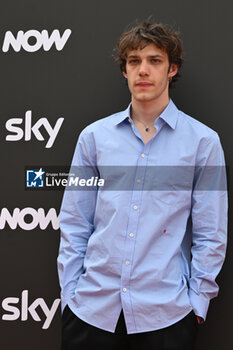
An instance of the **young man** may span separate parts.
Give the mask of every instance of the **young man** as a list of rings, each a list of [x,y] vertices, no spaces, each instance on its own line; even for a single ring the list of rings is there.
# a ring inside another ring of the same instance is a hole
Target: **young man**
[[[91,169],[94,175],[104,178],[109,186],[91,190],[66,190],[63,200],[60,217],[61,239],[58,263],[62,303],[62,350],[85,349],[91,345],[98,349],[135,349],[186,350],[194,349],[198,323],[205,321],[210,299],[217,295],[218,289],[215,279],[223,264],[226,246],[227,206],[223,153],[217,133],[198,121],[179,111],[169,97],[169,87],[177,78],[182,62],[182,48],[178,34],[166,26],[145,22],[135,26],[123,34],[119,40],[117,57],[132,96],[131,104],[126,110],[95,122],[84,129],[79,138],[72,163],[73,168]]]

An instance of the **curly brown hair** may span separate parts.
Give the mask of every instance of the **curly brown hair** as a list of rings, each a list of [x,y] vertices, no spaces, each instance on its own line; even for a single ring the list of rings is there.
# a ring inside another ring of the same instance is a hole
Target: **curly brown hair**
[[[171,84],[176,81],[180,76],[179,72],[184,60],[182,56],[182,46],[181,41],[179,37],[179,33],[171,28],[170,26],[159,23],[152,23],[148,20],[141,23],[138,23],[127,30],[122,34],[117,43],[117,46],[114,51],[114,57],[116,61],[120,64],[120,68],[122,72],[126,72],[126,64],[127,54],[129,50],[133,50],[142,49],[149,44],[153,43],[160,49],[166,52],[168,56],[169,62],[169,70],[171,64],[176,64],[178,67],[178,73],[174,76]]]

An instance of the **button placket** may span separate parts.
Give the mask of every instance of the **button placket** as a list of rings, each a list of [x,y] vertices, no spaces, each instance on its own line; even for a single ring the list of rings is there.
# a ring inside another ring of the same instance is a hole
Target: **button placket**
[[[133,263],[133,257],[135,249],[136,240],[136,236],[139,218],[140,212],[140,208],[142,196],[143,182],[145,174],[145,170],[147,162],[147,156],[145,150],[145,144],[141,152],[139,153],[137,165],[135,175],[132,195],[131,200],[131,207],[129,215],[128,229],[128,233],[126,237],[125,244],[124,258],[123,259],[121,281],[122,291],[126,289],[127,291],[121,293],[122,305],[125,311],[132,314],[132,304],[130,300],[130,280],[131,270]]]

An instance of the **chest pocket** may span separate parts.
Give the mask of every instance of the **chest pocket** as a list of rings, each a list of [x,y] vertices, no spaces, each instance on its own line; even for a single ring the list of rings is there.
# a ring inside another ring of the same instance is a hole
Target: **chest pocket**
[[[160,201],[171,206],[180,203],[184,203],[189,204],[191,200],[191,196],[193,183],[194,171],[194,167],[188,166],[154,166],[148,168],[146,172],[144,190],[153,191],[152,195],[153,201]]]

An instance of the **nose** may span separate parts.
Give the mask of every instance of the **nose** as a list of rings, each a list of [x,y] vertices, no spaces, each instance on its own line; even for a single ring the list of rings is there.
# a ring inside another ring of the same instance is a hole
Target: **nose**
[[[149,74],[149,69],[148,65],[146,61],[141,61],[139,68],[139,75],[142,76],[148,76]]]

